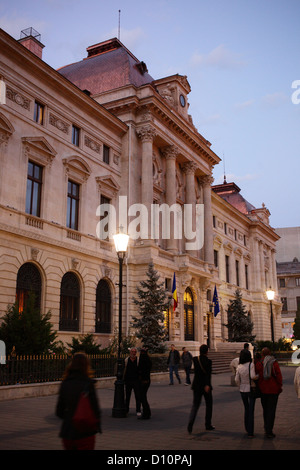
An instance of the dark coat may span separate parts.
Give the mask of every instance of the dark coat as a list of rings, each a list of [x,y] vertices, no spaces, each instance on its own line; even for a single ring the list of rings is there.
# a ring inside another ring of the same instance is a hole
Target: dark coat
[[[139,358],[138,371],[139,380],[143,383],[150,382],[151,370],[152,366],[152,362],[150,358],[147,354],[142,353]]]
[[[75,429],[71,422],[76,409],[81,393],[82,392],[88,389],[90,398],[91,404],[96,416],[99,420],[99,428],[98,432],[101,432],[100,421],[100,409],[96,394],[93,380],[87,377],[76,374],[69,376],[62,382],[56,407],[56,415],[63,420],[59,436],[65,439],[79,439],[96,433],[81,433]]]
[[[196,392],[203,393],[205,386],[209,385],[212,391],[211,379],[212,367],[212,360],[208,359],[206,355],[201,355],[193,358],[194,368],[194,377],[191,389]],[[202,366],[205,371],[205,374],[201,367],[199,362],[200,360]]]
[[[174,352],[174,361],[175,365],[178,365],[180,362],[180,355],[178,351],[179,350],[174,349],[173,354]],[[172,351],[170,351],[169,354],[167,362],[167,365],[169,365]]]

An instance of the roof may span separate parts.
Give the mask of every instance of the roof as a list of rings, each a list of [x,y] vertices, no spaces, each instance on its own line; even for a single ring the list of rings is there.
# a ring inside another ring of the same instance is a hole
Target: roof
[[[132,85],[139,87],[147,84],[151,84],[154,80],[148,73],[147,67],[145,63],[138,60],[116,37],[107,41],[91,46],[87,48],[88,57],[80,61],[60,68],[58,72],[72,82],[82,90],[87,90],[92,95],[96,95],[101,93],[128,85]]]
[[[240,193],[240,188],[234,183],[227,183],[225,180],[224,183],[219,185],[212,186],[212,190],[216,193],[223,199],[229,203],[243,214],[248,215],[251,211],[257,209],[253,205],[248,202]]]
[[[299,276],[300,272],[300,263],[296,257],[293,261],[287,262],[276,262],[277,272],[278,275],[283,274],[291,274],[289,275],[298,274]]]

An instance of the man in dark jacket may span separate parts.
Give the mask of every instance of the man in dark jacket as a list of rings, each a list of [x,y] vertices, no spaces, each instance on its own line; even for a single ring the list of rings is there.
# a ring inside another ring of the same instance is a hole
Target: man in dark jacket
[[[194,366],[194,379],[192,384],[193,396],[193,403],[189,419],[188,428],[188,432],[192,433],[193,426],[201,401],[203,394],[206,404],[205,425],[207,430],[213,430],[214,428],[211,423],[213,402],[212,395],[211,375],[212,369],[212,361],[207,356],[208,350],[208,346],[205,344],[200,347],[200,356],[195,357],[193,358]]]
[[[169,373],[170,381],[169,385],[173,385],[173,372],[174,372],[176,376],[179,383],[180,385],[181,381],[178,371],[178,367],[180,362],[180,356],[179,351],[175,349],[175,345],[173,343],[171,346],[171,350],[168,357],[167,364],[169,368]]]

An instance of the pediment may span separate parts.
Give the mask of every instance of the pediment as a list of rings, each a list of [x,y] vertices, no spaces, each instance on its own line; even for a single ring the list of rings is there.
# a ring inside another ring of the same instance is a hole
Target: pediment
[[[5,133],[9,135],[10,136],[15,130],[13,126],[6,116],[1,113],[0,114],[0,131]]]
[[[24,150],[27,157],[35,160],[43,165],[51,164],[57,153],[47,140],[47,139],[42,136],[36,137],[22,137],[22,141],[24,145]]]
[[[100,191],[106,194],[110,197],[114,196],[115,195],[119,192],[120,188],[120,186],[112,175],[106,175],[102,176],[96,177],[96,181],[98,185]]]
[[[70,156],[70,157],[63,159],[63,163],[66,169],[67,176],[72,178],[81,183],[87,180],[91,173],[91,170],[89,166],[86,162],[85,160],[80,157],[76,156]]]

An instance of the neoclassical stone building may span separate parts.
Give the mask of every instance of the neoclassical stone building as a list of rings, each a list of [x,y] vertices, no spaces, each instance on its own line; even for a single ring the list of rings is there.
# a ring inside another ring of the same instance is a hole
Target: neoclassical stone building
[[[149,75],[146,64],[138,59],[116,38],[87,48],[87,58],[56,71],[43,62],[41,38],[31,29],[23,40],[18,41],[0,30],[0,65],[1,93],[0,118],[0,312],[18,297],[21,307],[29,290],[35,290],[42,313],[51,310],[54,327],[63,341],[69,342],[72,336],[93,332],[97,341],[105,346],[113,335],[118,322],[118,261],[112,239],[98,231],[101,224],[112,233],[121,223],[132,234],[124,267],[123,310],[123,331],[129,333],[131,316],[135,311],[132,299],[136,294],[136,286],[145,275],[149,262],[153,262],[171,296],[172,279],[175,272],[179,300],[177,309],[166,312],[166,325],[170,340],[180,347],[184,344],[195,352],[201,343],[208,341],[213,350],[226,341],[229,333],[225,327],[227,306],[237,287],[241,289],[244,301],[254,322],[257,339],[270,339],[270,313],[264,290],[270,285],[276,290],[275,247],[278,237],[270,226],[267,208],[256,209],[243,200],[239,190],[233,183],[213,186],[212,171],[221,160],[213,151],[209,142],[197,131],[188,112],[190,86],[186,76],[174,75],[156,80]],[[218,291],[221,312],[215,317],[210,314],[215,285]],[[276,336],[280,337],[280,302],[274,302]],[[116,219],[107,217],[108,207],[114,207]],[[148,217],[142,220],[141,213],[145,211]],[[171,237],[164,232],[170,226]],[[171,215],[162,208],[171,208]]]

